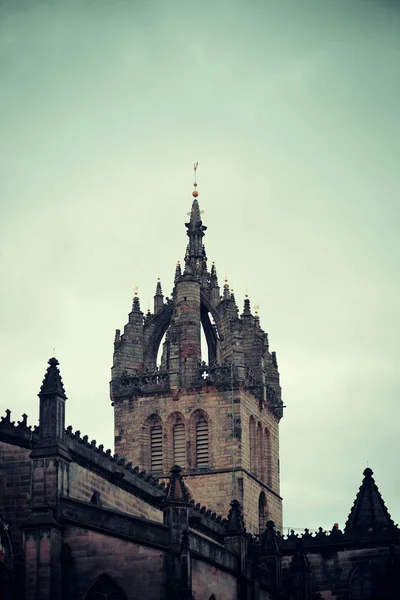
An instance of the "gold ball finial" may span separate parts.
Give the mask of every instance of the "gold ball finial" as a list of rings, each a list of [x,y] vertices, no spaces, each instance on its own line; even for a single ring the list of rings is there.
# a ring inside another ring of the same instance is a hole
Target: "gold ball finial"
[[[194,186],[195,188],[193,192],[192,191],[192,196],[195,198],[199,197],[198,196],[198,192],[196,188],[197,187],[197,183],[196,179],[197,175],[198,162],[197,162],[195,163],[194,164],[194,173],[195,177]]]

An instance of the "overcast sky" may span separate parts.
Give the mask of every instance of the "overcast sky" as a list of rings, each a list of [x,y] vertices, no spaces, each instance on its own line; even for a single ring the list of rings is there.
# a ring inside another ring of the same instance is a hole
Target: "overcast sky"
[[[261,323],[277,353],[286,410],[281,425],[281,481],[285,527],[343,527],[361,481],[364,468],[369,464],[395,522],[400,522],[399,417],[399,323],[400,4],[394,0],[180,0],[0,0],[0,347],[1,353],[0,408],[10,408],[16,422],[25,411],[30,423],[37,424],[39,388],[50,356],[57,355],[67,394],[67,422],[109,448],[113,445],[113,414],[108,395],[114,331],[126,323],[136,283],[144,311],[152,300],[158,273],[166,296],[171,291],[176,260],[183,259],[186,242],[184,222],[190,209],[194,161],[198,161],[199,199],[207,229],[205,240],[209,261],[215,261],[222,281],[226,272],[241,308],[246,285],[252,304],[260,304]]]

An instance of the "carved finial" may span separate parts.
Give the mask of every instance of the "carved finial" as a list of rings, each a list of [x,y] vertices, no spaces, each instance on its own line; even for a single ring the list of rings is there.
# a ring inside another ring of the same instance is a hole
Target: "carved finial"
[[[138,285],[135,285],[134,288],[134,294],[132,306],[132,310],[135,311],[140,311],[140,301],[138,295],[139,288]]]
[[[181,473],[182,470],[180,466],[174,465],[169,473],[171,473],[170,478],[166,492],[165,503],[169,503],[188,504],[190,500],[190,496],[188,491],[183,480]]]
[[[230,508],[227,520],[226,527],[226,532],[232,534],[242,533],[246,531],[245,526],[243,515],[242,508],[239,502],[235,499],[230,502]]]

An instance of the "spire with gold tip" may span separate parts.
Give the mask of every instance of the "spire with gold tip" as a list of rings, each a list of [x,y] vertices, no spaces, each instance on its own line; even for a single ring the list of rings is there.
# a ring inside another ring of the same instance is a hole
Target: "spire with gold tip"
[[[205,250],[202,241],[206,227],[202,224],[200,207],[197,199],[198,195],[197,187],[196,174],[198,163],[194,163],[194,170],[195,176],[194,189],[192,195],[194,199],[192,203],[191,212],[187,214],[190,216],[190,221],[185,224],[187,228],[187,234],[189,238],[189,242],[185,257],[185,272],[194,274],[198,276],[200,275],[199,265],[205,264]]]

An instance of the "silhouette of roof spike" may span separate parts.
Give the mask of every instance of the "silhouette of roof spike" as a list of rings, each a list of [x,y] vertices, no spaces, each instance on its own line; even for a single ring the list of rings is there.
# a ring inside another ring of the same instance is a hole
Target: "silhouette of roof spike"
[[[266,530],[262,533],[261,538],[261,543],[262,553],[265,555],[275,554],[279,554],[279,547],[274,522],[269,520],[266,524]]]
[[[234,534],[239,533],[244,533],[246,530],[241,506],[239,502],[235,499],[230,502],[230,508],[227,520],[226,527],[226,532]]]
[[[158,277],[156,286],[156,290],[155,294],[158,295],[163,295],[162,292],[162,288],[160,278],[159,279]]]
[[[381,495],[373,477],[373,472],[370,468],[366,468],[363,473],[364,477],[349,515],[344,529],[345,533],[361,531],[370,531],[378,529],[386,529],[395,527],[394,523],[385,505]]]
[[[41,398],[48,396],[52,396],[56,394],[65,400],[67,399],[61,376],[58,368],[59,362],[54,356],[48,362],[49,366],[47,370],[41,386],[40,391],[38,395]]]
[[[183,504],[189,504],[190,500],[189,492],[184,483],[181,473],[182,470],[180,466],[174,465],[169,473],[171,473],[169,481],[166,492],[165,503],[170,503],[168,502]]]
[[[307,557],[304,549],[302,540],[296,540],[295,551],[290,565],[291,571],[305,571],[309,570],[309,565]]]

